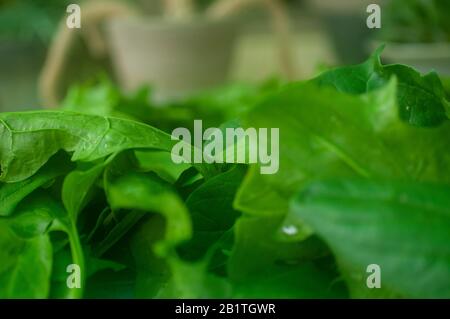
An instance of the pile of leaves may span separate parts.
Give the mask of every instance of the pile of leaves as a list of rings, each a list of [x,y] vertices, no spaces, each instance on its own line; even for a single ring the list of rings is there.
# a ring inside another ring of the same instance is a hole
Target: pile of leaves
[[[382,65],[379,49],[365,63],[330,70],[309,81],[283,84],[274,80],[257,87],[234,85],[163,107],[152,105],[145,90],[126,98],[107,80],[96,86],[80,86],[72,89],[61,110],[0,114],[0,296],[4,298],[84,298],[100,297],[123,298],[281,298],[450,297],[450,106],[439,77],[434,72],[423,76],[405,65]],[[258,164],[173,164],[170,155],[172,146],[171,129],[180,126],[191,127],[194,119],[203,119],[209,126],[276,127],[280,129],[280,171],[275,175],[261,175]],[[367,266],[378,264],[381,270],[381,289],[367,287]],[[70,263],[81,267],[81,288],[70,289],[67,285]]]

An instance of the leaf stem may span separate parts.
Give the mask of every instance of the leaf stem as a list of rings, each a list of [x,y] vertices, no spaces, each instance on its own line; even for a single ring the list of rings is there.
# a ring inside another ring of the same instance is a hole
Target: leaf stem
[[[72,256],[73,263],[80,267],[80,278],[81,284],[80,288],[75,288],[70,290],[68,297],[72,299],[79,299],[83,297],[84,290],[84,286],[86,281],[85,278],[86,278],[85,273],[86,273],[84,256],[83,251],[76,227],[75,223],[71,222],[70,228],[68,230],[69,240]]]

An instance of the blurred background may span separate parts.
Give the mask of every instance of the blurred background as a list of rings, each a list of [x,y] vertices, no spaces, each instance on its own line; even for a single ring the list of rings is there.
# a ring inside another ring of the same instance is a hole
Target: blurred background
[[[387,43],[383,58],[385,62],[410,64],[425,72],[433,69],[444,75],[450,75],[450,0],[390,0],[381,1],[347,0],[332,1],[326,0],[147,0],[112,1],[101,0],[0,0],[0,111],[11,111],[58,107],[73,87],[102,77],[107,78],[124,92],[133,92],[143,86],[152,87],[152,99],[162,102],[178,100],[193,94],[232,83],[261,83],[271,78],[286,81],[310,78],[322,70],[336,65],[361,63],[380,43]],[[369,29],[366,25],[367,5],[375,2],[381,6],[382,29]],[[69,29],[66,24],[67,6],[72,3],[79,4],[81,9],[81,29]]]

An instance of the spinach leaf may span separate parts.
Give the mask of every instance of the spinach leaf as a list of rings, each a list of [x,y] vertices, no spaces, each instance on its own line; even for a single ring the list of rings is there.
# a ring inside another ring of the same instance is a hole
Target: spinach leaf
[[[127,232],[131,229],[141,220],[144,215],[142,212],[136,211],[129,211],[121,220],[116,223],[113,227],[101,241],[95,245],[93,251],[95,256],[102,256],[127,234]]]
[[[87,170],[75,170],[66,176],[62,188],[62,200],[70,218],[75,223],[76,223],[78,215],[86,203],[90,192],[94,184],[101,175],[106,166],[114,159],[114,154],[106,160]]]
[[[317,83],[322,86],[333,86],[337,91],[353,94],[363,94],[379,88],[387,83],[392,76],[396,76],[398,83],[398,88],[397,99],[400,117],[404,120],[413,125],[420,126],[436,126],[447,120],[446,112],[450,102],[447,100],[445,91],[439,77],[435,72],[431,72],[423,76],[412,68],[401,64],[385,65],[381,65],[380,56],[384,46],[376,50],[374,54],[365,62],[359,65],[341,67],[326,72],[312,81]]]
[[[82,296],[85,282],[85,266],[84,255],[76,225],[67,214],[62,205],[49,195],[41,191],[33,194],[27,201],[20,204],[17,208],[16,214],[10,219],[6,219],[5,221],[16,236],[32,241],[36,238],[44,237],[49,241],[50,249],[49,256],[50,262],[52,259],[51,244],[48,237],[48,233],[55,231],[63,232],[67,235],[70,246],[70,250],[72,255],[72,263],[79,265],[81,273],[81,289],[72,289],[67,294],[68,297],[75,298]]]
[[[8,224],[4,219],[0,219],[0,260],[2,261],[0,265],[0,298],[44,298],[48,297],[50,286],[50,280],[52,264],[52,248],[48,234],[41,234],[29,239],[23,239],[15,235],[11,230]]]
[[[313,83],[301,83],[288,85],[285,89],[269,98],[251,111],[243,121],[246,127],[280,127],[280,171],[273,175],[261,175],[256,164],[251,167],[238,193],[235,203],[236,208],[253,215],[284,215],[288,210],[288,202],[293,195],[310,181],[326,176],[344,177],[357,176],[368,178],[387,178],[399,180],[414,180],[434,182],[448,181],[450,174],[450,158],[446,151],[450,146],[450,126],[448,121],[435,128],[415,127],[401,121],[396,114],[397,81],[393,79],[389,83],[374,91],[360,95],[350,95],[325,87],[319,87]],[[299,230],[299,238],[307,237],[310,232],[298,224]]]
[[[186,200],[186,205],[189,209],[193,226],[193,235],[191,240],[180,247],[179,251],[183,257],[192,260],[199,259],[205,255],[209,248],[223,236],[223,234],[232,228],[237,218],[241,214],[232,208],[232,203],[238,188],[245,174],[246,168],[242,166],[237,166],[229,171],[218,175],[210,179],[193,191]]]
[[[450,249],[448,245],[450,238],[450,213],[449,209],[450,189],[449,185],[440,185],[416,183],[398,183],[343,179],[331,181],[315,182],[298,195],[292,203],[292,215],[313,227],[317,234],[325,240],[333,252],[347,281],[353,297],[385,297],[450,298]],[[366,284],[366,267],[371,264],[378,264],[381,269],[381,289],[369,289]]]
[[[33,175],[38,169],[44,165],[53,154],[62,149],[68,152],[73,152],[72,161],[93,161],[130,148],[151,148],[170,151],[174,143],[168,135],[159,130],[137,122],[128,120],[57,111],[47,112],[36,111],[23,113],[6,113],[0,114],[0,165],[2,172],[0,176],[0,180],[7,182],[15,182],[23,180]]]
[[[346,292],[342,285],[335,285],[331,284],[339,277],[336,270],[321,268],[318,261],[323,257],[327,256],[329,250],[316,238],[312,238],[300,243],[283,242],[277,235],[277,231],[282,220],[277,217],[241,217],[235,226],[236,242],[232,250],[228,267],[230,279],[233,284],[235,296],[239,298],[317,298],[346,297]]]
[[[184,204],[175,192],[171,189],[170,185],[164,183],[154,175],[142,173],[131,173],[120,176],[108,176],[106,191],[109,203],[113,209],[133,209],[143,211],[159,213],[166,218],[166,230],[164,239],[157,247],[161,253],[165,253],[170,248],[190,238],[192,233],[191,222],[188,212]]]
[[[68,162],[68,159],[62,154],[57,154],[35,174],[26,180],[14,183],[4,183],[0,184],[0,216],[8,216],[12,214],[15,208],[21,201],[38,188],[46,185],[51,182],[56,178],[68,172],[71,166]]]
[[[282,215],[287,212],[289,199],[303,186],[313,179],[328,175],[373,177],[380,176],[398,178],[404,178],[408,175],[401,155],[394,149],[388,147],[379,132],[392,121],[395,105],[395,80],[388,85],[366,96],[353,96],[327,88],[321,88],[313,83],[301,83],[290,85],[255,108],[245,117],[244,122],[246,127],[276,127],[280,129],[280,143],[279,148],[280,168],[277,174],[269,175],[261,175],[257,166],[252,166],[238,193],[234,206],[249,214],[264,215]]]
[[[182,173],[192,166],[186,163],[175,164],[171,158],[171,154],[167,152],[160,151],[138,150],[135,153],[138,168],[143,171],[151,171],[156,173],[160,177],[170,183],[175,183],[180,177]]]

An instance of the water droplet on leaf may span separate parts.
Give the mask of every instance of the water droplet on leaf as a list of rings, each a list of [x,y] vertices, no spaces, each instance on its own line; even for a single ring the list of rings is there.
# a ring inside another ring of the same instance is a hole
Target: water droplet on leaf
[[[282,229],[283,233],[290,236],[296,235],[298,232],[298,228],[296,226],[292,225],[286,225],[288,226],[283,226]]]

